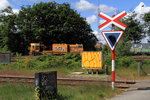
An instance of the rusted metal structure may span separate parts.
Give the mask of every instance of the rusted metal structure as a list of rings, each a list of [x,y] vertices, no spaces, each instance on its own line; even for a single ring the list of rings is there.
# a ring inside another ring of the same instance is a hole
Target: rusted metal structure
[[[46,54],[65,54],[69,52],[74,53],[82,52],[83,50],[83,45],[81,44],[53,44],[50,46],[45,46],[44,44],[40,43],[31,43],[30,46],[30,50],[29,54],[32,55],[36,55],[48,53]]]

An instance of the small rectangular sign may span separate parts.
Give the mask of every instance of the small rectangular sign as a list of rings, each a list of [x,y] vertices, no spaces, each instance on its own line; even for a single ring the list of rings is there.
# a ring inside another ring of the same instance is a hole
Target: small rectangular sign
[[[102,52],[96,52],[92,51],[94,52],[82,52],[82,68],[87,69],[102,69]]]
[[[7,64],[11,62],[11,54],[9,53],[0,53],[0,64]]]

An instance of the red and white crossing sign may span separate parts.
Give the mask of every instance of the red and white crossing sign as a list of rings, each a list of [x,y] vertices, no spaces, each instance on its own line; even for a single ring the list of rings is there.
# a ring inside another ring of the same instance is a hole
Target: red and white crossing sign
[[[123,17],[127,14],[125,11],[122,11],[122,12],[118,14],[113,17],[111,17],[101,12],[98,16],[106,20],[106,22],[105,22],[98,27],[101,31],[102,30],[108,26],[112,24],[113,24],[122,29],[123,29],[124,31],[127,26],[119,21],[118,20]]]

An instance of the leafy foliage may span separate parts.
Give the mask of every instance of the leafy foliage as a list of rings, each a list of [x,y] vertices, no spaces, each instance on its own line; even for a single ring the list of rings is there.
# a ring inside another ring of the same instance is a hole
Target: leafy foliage
[[[54,2],[52,2],[44,3],[42,2],[38,4],[34,4],[33,6],[22,6],[22,7],[18,14],[13,13],[11,8],[10,7],[6,9],[1,11],[0,18],[3,18],[0,20],[2,24],[0,24],[0,47],[3,48],[6,46],[9,51],[27,54],[29,49],[29,44],[33,42],[41,42],[45,44],[46,45],[50,45],[54,43],[61,43],[74,44],[78,43],[79,44],[83,44],[85,50],[93,50],[97,40],[96,36],[92,33],[92,31],[90,27],[87,23],[85,19],[86,18],[81,17],[75,10],[71,9],[69,4],[66,3],[62,4],[58,4]],[[4,13],[8,12],[7,13],[7,14]]]
[[[135,19],[136,14],[134,13],[131,15],[127,15],[129,16],[125,18],[120,21],[128,26],[127,27],[124,32],[123,36],[119,42],[116,48],[116,55],[120,57],[121,56],[125,56],[130,55],[130,49],[132,44],[130,43],[139,43],[141,42],[141,38],[142,40],[145,36],[145,32],[143,30],[143,25],[141,25],[139,21]],[[113,30],[119,30],[119,28],[117,27],[113,27]]]
[[[145,22],[150,22],[150,12],[149,12],[145,14],[143,18]]]
[[[15,29],[16,31],[15,26],[15,25],[14,21],[16,17],[16,16],[17,15],[13,14],[12,9],[11,7],[7,7],[9,8],[0,11],[0,48],[7,51],[10,49],[10,45],[7,44],[11,43],[11,38],[13,40],[15,39],[11,37],[14,32],[15,34]]]
[[[142,28],[143,28],[139,21],[135,19],[135,16],[137,15],[134,14],[130,16],[129,17],[124,19],[123,22],[124,23],[128,26],[127,27],[125,31],[124,30],[124,34],[123,38],[126,38],[126,40],[133,41],[135,43],[139,43],[141,39],[145,36],[144,32]]]
[[[77,70],[81,68],[81,58],[80,54],[76,54],[68,53],[68,54],[59,56],[47,54],[42,55],[37,57],[33,59],[19,59],[15,62],[5,66],[6,67],[5,68],[9,69],[9,68],[22,70],[25,69],[31,69],[35,70],[38,69],[36,70],[43,69],[48,69],[53,68],[64,69],[73,70]],[[1,66],[2,69],[4,66]]]
[[[149,12],[145,14],[143,18],[145,22],[145,24],[144,25],[147,30],[147,35],[150,37],[150,12]],[[148,42],[150,43],[150,38],[149,38]]]
[[[130,55],[131,41],[128,41],[125,37],[124,39],[124,35],[123,38],[118,42],[115,52],[116,50],[116,54],[118,57],[123,56],[121,57],[126,56]]]
[[[133,57],[127,56],[116,56],[115,59],[116,63],[115,64],[116,68],[132,68],[130,69],[135,68],[137,67],[137,63],[134,59]],[[110,71],[111,68],[111,64],[112,66],[111,62],[112,58],[111,60],[111,53],[107,54],[109,55],[104,55],[104,63],[106,66],[107,64]],[[132,62],[132,63],[131,64],[131,62]]]
[[[69,68],[70,69],[75,68],[79,68],[81,65],[81,59],[80,54],[78,54],[68,53],[68,54],[60,56],[50,55],[42,55],[37,58],[36,61],[40,63],[41,62],[42,63],[43,62],[48,65],[46,66],[50,68],[60,67]]]

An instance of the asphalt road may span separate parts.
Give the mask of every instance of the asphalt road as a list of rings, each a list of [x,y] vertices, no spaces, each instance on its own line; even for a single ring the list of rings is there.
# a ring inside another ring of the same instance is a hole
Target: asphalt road
[[[109,100],[150,100],[150,80],[145,80],[141,81],[137,81],[139,82],[134,85],[129,89],[125,92],[124,93],[114,97],[111,99]]]

